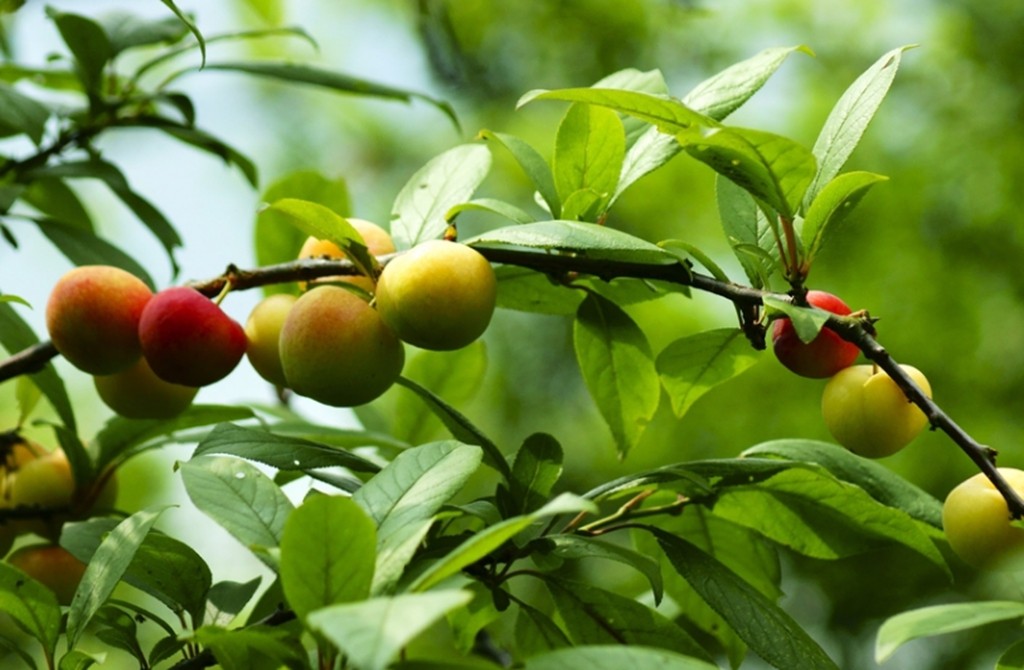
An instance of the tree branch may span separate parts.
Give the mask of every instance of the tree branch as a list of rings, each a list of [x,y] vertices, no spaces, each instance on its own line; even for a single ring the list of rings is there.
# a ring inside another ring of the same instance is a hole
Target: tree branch
[[[531,249],[477,247],[478,251],[493,263],[513,265],[560,277],[570,273],[590,275],[607,281],[616,278],[659,280],[686,286],[725,298],[741,309],[760,306],[766,296],[785,301],[792,301],[792,296],[717,280],[713,277],[692,271],[687,265],[679,262],[656,264],[594,258]],[[847,317],[832,315],[825,324],[844,339],[857,345],[867,358],[884,370],[904,392],[910,401],[922,409],[933,428],[945,432],[990,480],[1006,500],[1012,519],[1024,518],[1024,502],[995,468],[996,450],[978,443],[917,386],[873,336],[870,317]],[[359,273],[350,261],[334,259],[303,259],[244,271],[231,264],[220,277],[187,283],[209,297],[215,297],[230,283],[232,290],[244,290],[268,285]],[[57,354],[50,343],[42,343],[19,353],[0,364],[0,382],[18,375],[37,370]],[[380,257],[381,264],[386,265],[397,253]]]

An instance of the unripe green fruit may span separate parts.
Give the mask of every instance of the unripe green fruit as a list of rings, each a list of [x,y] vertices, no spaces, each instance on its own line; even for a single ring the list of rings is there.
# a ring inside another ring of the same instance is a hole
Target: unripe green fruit
[[[53,591],[60,605],[69,606],[87,567],[61,546],[50,544],[36,544],[21,547],[7,558],[7,562]]]
[[[823,328],[811,342],[807,343],[801,341],[790,319],[784,317],[776,320],[772,326],[773,350],[777,358],[783,365],[796,374],[811,378],[828,378],[855,362],[860,352],[857,346],[845,340],[827,327]],[[823,291],[812,290],[807,292],[806,299],[809,305],[839,315],[848,315],[852,312],[843,301],[834,295]]]
[[[483,334],[490,322],[496,303],[496,278],[490,264],[480,253],[469,247],[455,242],[432,240],[423,243],[395,258],[385,266],[377,284],[376,304],[382,318],[402,340],[421,348],[435,350],[454,350],[468,345]]]
[[[152,297],[152,293],[147,285],[135,276],[121,269],[109,266],[83,266],[71,270],[60,278],[51,292],[46,307],[46,324],[49,335],[55,347],[72,365],[91,374],[111,374],[127,368],[141,356],[138,326],[143,309]]]
[[[100,397],[107,406],[121,416],[134,419],[167,419],[175,417],[185,411],[191,404],[198,391],[197,388],[170,383],[158,377],[151,369],[145,358],[140,358],[135,364],[127,369],[112,375],[94,376],[94,385]]]
[[[173,287],[160,292],[153,297],[142,313],[139,324],[139,335],[143,354],[154,373],[165,381],[186,386],[199,387],[214,383],[228,375],[238,364],[246,351],[246,337],[243,327],[226,315],[217,304],[194,289],[187,287]]]
[[[981,569],[1021,568],[1020,560],[1024,555],[1024,529],[1012,526],[1008,507],[1004,498],[984,474],[980,473],[966,480],[950,491],[943,505],[942,518],[944,531],[953,551],[968,564]],[[998,468],[999,473],[1018,494],[1024,495],[1024,471],[1011,468]]]
[[[367,302],[344,288],[333,286],[322,286],[310,290],[295,302],[283,324],[280,336],[280,356],[288,386],[297,393],[328,405],[343,407],[365,404],[383,394],[398,378],[404,363],[404,350],[401,342],[383,322],[377,312]]]
[[[289,294],[275,294],[264,299],[251,311],[245,326],[245,331],[248,343],[246,354],[251,365],[262,378],[280,387],[286,387],[287,383],[281,363],[279,343],[280,335],[285,319],[296,301],[296,296]]]
[[[825,424],[837,442],[857,454],[870,458],[880,458],[896,453],[916,437],[928,423],[927,417],[918,407],[910,402],[902,390],[885,372],[870,365],[857,365],[842,370],[830,379],[823,392],[822,409]],[[911,366],[903,365],[902,368],[927,396],[931,398],[931,388],[923,373]]]

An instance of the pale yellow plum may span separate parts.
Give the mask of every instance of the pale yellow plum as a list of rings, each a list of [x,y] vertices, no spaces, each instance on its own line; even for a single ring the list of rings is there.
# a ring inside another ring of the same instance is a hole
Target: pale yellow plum
[[[55,348],[74,366],[91,374],[110,374],[125,369],[136,361],[141,354],[138,326],[142,311],[152,297],[152,292],[146,284],[128,272],[112,266],[93,265],[75,268],[61,277],[51,291],[46,308],[46,327]]]
[[[279,343],[280,335],[285,320],[296,301],[296,296],[289,294],[274,294],[259,302],[246,320],[245,331],[248,342],[246,352],[247,357],[251,365],[262,378],[280,387],[288,386],[281,363]]]
[[[468,345],[483,334],[491,320],[496,305],[496,278],[490,263],[478,252],[465,245],[450,241],[432,240],[423,243],[390,261],[383,270],[377,286],[376,304],[382,318],[402,340],[421,348],[435,350],[454,350]]]
[[[398,378],[404,363],[404,351],[401,341],[384,323],[377,312],[362,298],[341,287],[326,285],[310,290],[295,302],[283,324],[279,342],[282,367],[289,387],[298,394],[332,406],[354,406],[367,403],[384,393]]]
[[[822,411],[825,425],[837,442],[856,454],[870,458],[881,458],[895,453],[911,442],[928,425],[927,417],[917,406],[911,403],[903,391],[885,372],[870,365],[858,365],[845,368],[831,378],[824,389],[822,401]],[[931,398],[931,388],[923,373],[911,366],[903,364],[902,368],[927,396]]]
[[[154,373],[145,359],[141,357],[134,365],[125,370],[114,374],[94,377],[94,384],[99,396],[108,407],[121,416],[134,419],[167,419],[175,417],[185,411],[191,404],[199,389],[165,381]]]
[[[362,238],[370,254],[376,256],[392,253],[396,250],[391,235],[383,228],[372,222],[356,218],[348,218],[347,220]],[[321,258],[343,259],[348,257],[338,245],[329,240],[324,240],[311,236],[306,239],[298,254],[298,259]],[[356,275],[324,277],[308,284],[303,282],[299,285],[304,289],[318,283],[343,281],[352,283],[370,294],[374,291],[374,282],[370,277]]]
[[[1024,556],[1024,529],[1012,526],[1009,510],[1005,500],[986,475],[979,473],[966,480],[950,491],[943,505],[942,514],[943,527],[948,541],[954,552],[969,565],[984,569],[1020,568],[1020,558]],[[999,472],[1017,494],[1024,495],[1024,471],[1012,468],[998,468]]]

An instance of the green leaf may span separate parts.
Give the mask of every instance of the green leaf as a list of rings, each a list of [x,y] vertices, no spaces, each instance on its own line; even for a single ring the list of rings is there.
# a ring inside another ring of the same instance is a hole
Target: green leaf
[[[495,214],[519,224],[523,224],[535,222],[536,218],[526,212],[511,204],[500,200],[488,198],[480,198],[453,206],[445,215],[445,219],[450,222],[454,221],[458,215],[466,211],[477,211]]]
[[[573,646],[565,633],[548,615],[520,600],[516,602],[519,609],[515,624],[515,645],[520,657],[528,658],[549,651]]]
[[[660,241],[658,245],[674,255],[682,261],[687,261],[690,256],[699,263],[716,279],[725,283],[730,283],[731,281],[728,276],[720,266],[707,254],[696,246],[682,240],[672,239]]]
[[[556,650],[528,659],[523,670],[579,670],[583,668],[590,670],[622,670],[626,668],[669,670],[715,670],[718,666],[696,658],[678,654],[665,650],[640,646],[596,645],[590,645]]]
[[[535,148],[520,138],[513,135],[498,133],[483,129],[477,136],[482,139],[498,143],[510,152],[528,177],[530,178],[552,217],[560,217],[561,203],[558,195],[551,170],[547,163]]]
[[[719,127],[709,129],[687,130],[676,135],[677,139],[687,152],[765,203],[784,218],[794,219],[805,192],[816,172],[815,158],[811,152],[800,144],[781,136],[758,130]]]
[[[617,114],[610,109],[582,104],[573,104],[569,109],[558,128],[553,163],[554,180],[561,202],[567,203],[571,195],[581,190],[588,190],[596,195],[596,206],[578,210],[581,218],[597,217],[605,210],[616,188],[625,153],[625,131]],[[572,218],[563,211],[563,218]]]
[[[487,232],[465,241],[468,245],[480,248],[494,248],[523,247],[551,252],[585,256],[597,260],[622,261],[649,264],[672,264],[678,262],[676,258],[656,245],[624,232],[591,223],[572,221],[552,220],[501,228]]]
[[[187,29],[193,34],[197,41],[201,54],[202,63],[205,64],[206,58],[206,42],[203,35],[189,16],[180,10],[173,0],[161,0],[165,6],[169,8]]]
[[[220,158],[227,164],[236,166],[254,189],[258,185],[258,171],[252,160],[233,147],[214,136],[187,123],[183,123],[160,117],[147,117],[139,121],[137,125],[156,129],[184,143]],[[188,101],[189,109],[192,104]]]
[[[308,235],[321,239],[334,242],[359,269],[362,274],[373,277],[379,272],[379,266],[375,258],[370,254],[362,237],[346,218],[341,216],[328,207],[314,202],[290,198],[285,198],[272,203],[261,212],[261,216],[268,212],[272,212]]]
[[[47,659],[53,659],[61,628],[61,611],[55,595],[52,590],[27,576],[21,571],[5,562],[0,561],[0,609],[24,630],[41,644]]]
[[[621,545],[595,538],[578,535],[561,534],[546,536],[535,541],[534,545],[539,552],[567,560],[597,559],[613,561],[633,568],[642,574],[650,584],[656,604],[661,600],[663,592],[663,582],[660,567],[654,559]]]
[[[284,436],[260,429],[248,428],[226,423],[218,424],[196,447],[192,457],[210,454],[223,454],[239,456],[283,470],[303,470],[332,467],[342,467],[358,472],[376,472],[380,470],[380,466],[349,451],[302,439]]]
[[[1005,650],[998,660],[994,670],[1024,670],[1024,641],[1020,641],[1015,643]]]
[[[617,186],[612,196],[609,206],[631,185],[643,177],[666,164],[681,151],[681,147],[673,135],[663,133],[655,127],[650,127],[629,147],[622,161],[622,167]]]
[[[482,144],[464,144],[448,150],[432,159],[415,173],[399,192],[392,207],[391,218],[391,233],[398,249],[411,248],[424,241],[440,237],[449,226],[445,216],[451,208],[470,199],[489,172],[491,161],[490,151]]]
[[[428,590],[472,564],[488,556],[514,537],[538,521],[549,517],[567,513],[578,513],[584,511],[596,513],[598,508],[591,502],[569,493],[563,493],[537,511],[527,515],[510,518],[490,526],[472,535],[419,575],[407,589],[412,592]]]
[[[901,613],[887,619],[880,627],[876,638],[875,658],[878,663],[882,663],[893,655],[900,646],[915,639],[972,629],[993,622],[1024,618],[1024,603],[1013,601],[985,601],[931,606]]]
[[[588,584],[564,579],[549,579],[545,582],[573,642],[576,646],[614,644],[659,648],[710,661],[706,651],[682,628],[655,610],[634,600]]]
[[[198,642],[212,651],[221,670],[279,670],[283,667],[292,670],[306,670],[309,666],[306,655],[296,635],[292,632],[285,629],[263,625],[257,625],[240,629],[228,630],[210,626],[205,626],[196,631],[195,636]]]
[[[731,66],[700,83],[683,98],[683,104],[718,121],[723,120],[743,104],[758,91],[777,70],[790,54],[798,50],[811,55],[814,54],[805,46],[767,48],[754,56]]]
[[[99,97],[103,70],[114,54],[108,38],[100,25],[86,16],[63,12],[47,7],[47,14],[57,27],[63,40],[74,56],[76,63],[76,72],[86,92],[92,97]]]
[[[290,501],[272,481],[259,470],[241,459],[209,456],[201,456],[179,465],[186,491],[195,506],[220,525],[249,549],[265,549],[279,546],[285,522],[293,507]],[[256,556],[265,562],[271,562],[266,553],[257,551]]]
[[[256,577],[244,583],[229,581],[223,581],[213,584],[208,591],[207,610],[204,620],[214,625],[226,625],[245,608],[255,594],[262,580],[262,577]]]
[[[814,463],[823,467],[838,479],[859,486],[880,503],[903,510],[910,516],[937,529],[942,529],[941,514],[942,503],[930,494],[908,481],[880,463],[857,456],[843,448],[831,443],[808,440],[787,439],[761,443],[742,452],[741,457],[777,457],[800,463]]]
[[[45,105],[21,93],[12,86],[0,82],[0,137],[7,137],[24,133],[38,146],[42,140],[45,125],[50,115],[50,110]]]
[[[42,178],[33,180],[27,187],[21,196],[24,201],[48,217],[61,223],[84,231],[95,232],[91,217],[76,192],[61,179],[48,179]]]
[[[390,588],[396,583],[415,552],[434,516],[463,486],[479,467],[482,456],[481,448],[449,441],[426,444],[402,453],[354,494],[353,498],[377,523],[377,559],[372,592],[380,593]]]
[[[281,543],[280,576],[285,595],[290,606],[303,621],[312,611],[326,606],[366,599],[370,593],[375,561],[376,531],[373,521],[352,499],[336,496],[312,495],[290,515],[284,527]]]
[[[319,68],[307,64],[287,62],[226,62],[224,63],[207,63],[204,69],[233,71],[280,80],[290,83],[302,83],[338,92],[396,100],[404,102],[419,100],[426,102],[443,112],[452,122],[456,129],[461,127],[454,109],[449,103],[424,94],[380,84],[333,71]]]
[[[715,515],[755,530],[767,537],[804,555],[824,559],[834,559],[858,554],[886,544],[900,544],[921,556],[948,576],[949,567],[931,539],[916,521],[901,510],[885,506],[875,500],[860,487],[837,480],[821,467],[794,465],[764,480],[750,483],[733,483],[719,488],[713,509]]]
[[[30,375],[31,379],[51,404],[64,426],[70,431],[76,431],[76,422],[73,409],[63,381],[57,373],[52,363],[47,362],[40,371]],[[20,317],[11,305],[11,301],[0,301],[0,343],[11,355],[39,344],[39,341],[29,325]]]
[[[683,538],[651,528],[666,555],[676,570],[763,660],[781,670],[839,670],[837,666],[817,643],[785,612],[760,592],[720,562]]]
[[[470,591],[452,590],[372,598],[361,602],[331,606],[312,613],[308,618],[310,627],[336,645],[347,657],[353,666],[363,670],[384,670],[406,645],[450,611],[468,604],[473,597]]]
[[[80,650],[75,649],[68,652],[60,659],[59,670],[86,670],[90,667],[105,662],[105,654],[93,655]]]
[[[108,38],[113,57],[128,49],[144,46],[173,43],[182,39],[190,30],[176,17],[169,17],[151,20],[147,20],[126,11],[116,11],[100,16],[98,21]]]
[[[176,613],[187,612],[196,626],[202,621],[208,593],[212,583],[210,568],[199,554],[188,545],[157,531],[150,531],[139,546],[123,575],[123,580],[157,599]],[[61,545],[82,562],[88,564],[93,558],[104,538],[116,528],[117,520],[97,517],[86,521],[64,524],[61,536]]]
[[[454,438],[466,444],[479,446],[483,451],[483,462],[500,473],[507,479],[511,476],[509,465],[497,445],[489,438],[466,417],[431,391],[404,377],[399,377],[397,384],[415,393],[442,422]]]
[[[833,314],[819,308],[798,306],[790,301],[767,295],[762,300],[765,307],[776,312],[780,312],[790,319],[797,335],[801,341],[808,343],[814,340]]]
[[[87,567],[70,606],[67,623],[67,635],[71,648],[75,645],[91,619],[110,597],[135,557],[136,553],[160,515],[167,506],[156,509],[143,509],[120,521],[102,540]]]
[[[463,404],[475,397],[482,383],[487,367],[487,352],[483,341],[479,340],[464,348],[449,352],[425,351],[417,352],[406,365],[402,375],[427,388],[453,405]],[[419,444],[436,439],[440,424],[431,408],[414,393],[402,393],[397,395],[392,413],[394,417],[390,432],[394,437],[410,444]]]
[[[581,305],[574,324],[574,342],[577,359],[585,382],[601,413],[611,430],[621,457],[636,445],[657,410],[661,389],[651,350],[646,338],[634,321],[618,306],[604,298],[591,293]]]
[[[526,268],[510,265],[499,265],[494,268],[497,280],[497,306],[501,308],[526,312],[567,316],[575,314],[584,297],[581,291],[567,290],[566,286],[557,282],[549,275]]]
[[[805,252],[805,265],[809,267],[816,255],[871,187],[882,181],[887,181],[888,177],[868,172],[851,172],[840,175],[826,184],[810,203],[805,216],[801,233],[801,239]]]
[[[627,68],[613,73],[594,83],[591,87],[598,89],[620,89],[630,91],[637,91],[664,97],[668,97],[669,91],[662,72],[658,69],[643,71],[631,68]],[[626,116],[623,120],[628,145],[632,145],[636,142],[647,132],[661,135],[656,128],[652,128],[649,124],[635,117]],[[672,140],[678,151],[678,145]]]
[[[36,220],[35,222],[40,231],[51,241],[58,250],[76,266],[91,265],[111,265],[122,269],[138,277],[152,288],[156,285],[152,278],[141,264],[136,259],[92,232],[51,220]]]
[[[912,47],[904,46],[887,52],[856,80],[844,93],[829,114],[812,150],[818,164],[818,171],[806,194],[807,202],[813,202],[820,190],[838,174],[858,143],[889,89],[898,69],[903,52]]]
[[[572,88],[548,91],[540,90],[530,91],[520,98],[517,104],[517,108],[537,100],[555,100],[584,103],[606,107],[651,123],[663,132],[674,134],[696,127],[714,127],[720,125],[709,117],[693,110],[682,103],[665,96],[636,91],[596,88]]]
[[[678,339],[667,346],[657,357],[656,366],[662,382],[669,394],[675,414],[680,419],[700,397],[715,387],[737,376],[751,367],[759,360],[758,353],[752,349],[741,331],[733,327],[706,331]]]
[[[507,489],[502,486],[501,491],[508,494],[507,504],[503,505],[505,516],[520,515],[541,508],[550,498],[554,487],[561,476],[563,469],[563,454],[561,446],[555,438],[545,433],[535,433],[526,438],[513,460],[512,473]],[[499,501],[504,499],[499,493]]]
[[[718,176],[716,180],[716,196],[722,227],[736,256],[740,262],[752,285],[756,288],[762,288],[768,285],[768,281],[778,260],[778,250],[777,246],[778,232],[759,207],[753,196],[744,189],[723,176]],[[770,259],[746,253],[740,249],[747,246],[761,249],[769,253]]]

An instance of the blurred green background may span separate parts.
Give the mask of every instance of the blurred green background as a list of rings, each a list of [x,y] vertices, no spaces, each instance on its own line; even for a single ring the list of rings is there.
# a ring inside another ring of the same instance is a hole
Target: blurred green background
[[[1020,425],[1024,379],[1024,220],[1016,203],[1024,176],[1024,4],[1014,0],[813,1],[564,0],[557,2],[501,2],[494,0],[237,0],[183,3],[205,32],[295,24],[305,27],[320,45],[319,52],[293,39],[211,48],[211,57],[294,57],[376,81],[424,91],[453,103],[464,125],[461,134],[434,108],[346,97],[211,72],[189,75],[181,84],[197,101],[198,123],[256,159],[263,186],[293,169],[316,169],[348,180],[354,215],[386,223],[394,195],[409,176],[434,154],[471,139],[482,128],[519,134],[549,155],[562,104],[538,103],[516,112],[515,101],[529,89],[583,86],[624,67],[661,68],[674,94],[680,97],[702,79],[767,47],[805,44],[817,55],[796,54],[729,123],[781,133],[811,146],[832,105],[853,80],[887,50],[912,43],[889,95],[847,167],[886,174],[891,181],[874,189],[815,267],[808,282],[880,317],[879,338],[897,360],[917,366],[929,376],[937,402],[979,440],[1000,450],[999,465],[1024,467]],[[483,389],[458,406],[510,452],[533,431],[551,432],[567,450],[566,488],[578,491],[628,472],[673,461],[734,456],[756,443],[783,437],[828,439],[818,407],[822,383],[789,375],[768,353],[750,372],[703,397],[681,421],[663,407],[641,444],[622,462],[575,369],[570,321],[557,317],[501,312],[485,338],[490,361]],[[1024,597],[1015,576],[980,579],[964,571],[952,585],[903,556],[866,556],[836,564],[787,561],[788,606],[845,668],[872,668],[871,645],[879,620],[909,606],[974,597]],[[158,138],[127,133],[105,140],[104,150],[179,228],[185,240],[180,280],[215,276],[229,263],[253,264],[251,224],[259,199],[236,172]],[[737,279],[743,277],[718,228],[711,170],[683,157],[632,187],[613,210],[609,223],[653,241],[677,237],[703,248]],[[730,305],[709,296],[671,297],[631,308],[657,352],[677,337],[736,321]],[[28,229],[18,251],[0,246],[0,289],[30,298],[36,308],[28,317],[41,334],[41,310],[48,288],[69,265]],[[886,667],[982,668],[1017,632],[997,624],[980,632],[907,645]],[[968,459],[943,435],[927,434],[885,464],[938,497],[974,471]],[[173,281],[155,243],[100,189],[83,184],[106,235],[148,265],[163,284]],[[6,19],[8,45],[18,59],[40,62],[58,43],[37,2]],[[496,149],[494,167],[480,194],[533,206],[527,180],[504,152]],[[249,371],[241,371],[199,396],[205,402],[271,403],[272,395]],[[135,466],[125,499],[145,502],[142,492],[170,479],[168,460],[154,456]],[[82,423],[94,431],[109,415],[91,396],[88,379],[64,366],[69,385],[89,412]],[[117,7],[159,16],[161,3],[51,3],[84,14]],[[300,403],[296,407],[325,422],[352,423],[351,415]],[[0,386],[0,419],[11,422],[13,390]],[[232,315],[242,320],[258,295],[227,302]],[[467,231],[501,223],[480,217],[467,220]]]

